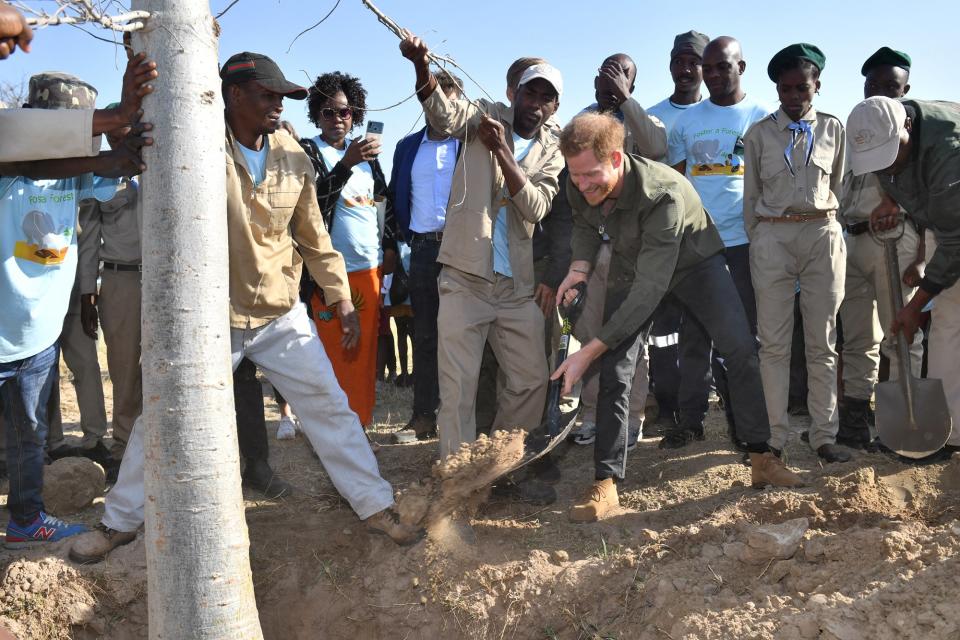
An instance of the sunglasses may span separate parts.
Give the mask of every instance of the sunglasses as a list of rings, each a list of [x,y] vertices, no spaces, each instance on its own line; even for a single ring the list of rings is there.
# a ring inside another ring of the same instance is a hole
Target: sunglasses
[[[340,108],[336,109],[327,107],[321,109],[320,113],[323,118],[327,120],[333,120],[336,116],[344,120],[352,117],[352,108]]]

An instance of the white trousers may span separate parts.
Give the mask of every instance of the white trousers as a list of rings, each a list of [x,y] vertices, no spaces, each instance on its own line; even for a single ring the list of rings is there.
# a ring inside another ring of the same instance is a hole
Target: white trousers
[[[366,438],[357,416],[349,407],[346,396],[339,386],[331,365],[304,306],[298,303],[291,311],[257,330],[231,329],[231,357],[234,370],[244,356],[255,363],[290,404],[301,422],[303,430],[336,488],[347,500],[360,519],[365,519],[391,506],[394,502],[392,486],[380,476],[376,459]],[[144,522],[144,450],[143,427],[138,417],[124,454],[117,482],[106,498],[103,525],[118,531],[134,531]]]

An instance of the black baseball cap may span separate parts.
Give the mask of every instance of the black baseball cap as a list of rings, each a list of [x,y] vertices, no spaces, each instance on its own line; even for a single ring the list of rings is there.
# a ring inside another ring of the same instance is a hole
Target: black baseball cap
[[[302,100],[306,98],[308,93],[306,88],[288,81],[274,61],[262,54],[249,52],[241,52],[230,57],[221,67],[220,74],[223,85],[237,84],[253,80],[266,89],[293,99]]]

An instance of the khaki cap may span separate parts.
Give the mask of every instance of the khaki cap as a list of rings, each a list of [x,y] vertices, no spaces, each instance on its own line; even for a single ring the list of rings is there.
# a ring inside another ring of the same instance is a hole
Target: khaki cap
[[[853,109],[848,117],[846,129],[850,164],[854,175],[861,175],[885,169],[893,164],[899,151],[900,137],[906,118],[906,110],[899,101],[883,96],[875,96],[862,101]]]

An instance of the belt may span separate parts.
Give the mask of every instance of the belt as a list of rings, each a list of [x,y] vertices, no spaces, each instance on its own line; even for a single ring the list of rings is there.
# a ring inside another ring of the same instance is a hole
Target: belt
[[[421,233],[417,232],[412,232],[412,239],[418,239],[436,242],[442,242],[443,232],[441,231],[436,231],[434,232]]]
[[[142,272],[142,265],[138,264],[123,264],[108,262],[103,262],[103,268],[105,271],[126,272]]]
[[[781,223],[795,223],[826,219],[831,215],[827,212],[819,212],[815,213],[795,214],[785,214],[781,216],[757,216],[758,221],[762,222]]]
[[[868,232],[870,229],[870,220],[862,221],[845,225],[845,228],[848,235],[855,236]]]

